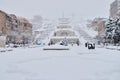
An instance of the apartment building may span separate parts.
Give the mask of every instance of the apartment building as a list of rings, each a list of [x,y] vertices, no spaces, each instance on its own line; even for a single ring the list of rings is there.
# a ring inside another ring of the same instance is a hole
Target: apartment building
[[[2,36],[6,36],[6,41],[4,42],[9,43],[19,43],[24,41],[28,43],[28,42],[32,35],[32,25],[28,20],[24,18],[20,18],[18,17],[14,14],[8,14],[5,12],[1,10],[0,11],[0,38]]]
[[[110,4],[110,17],[114,17],[112,18],[119,16],[120,18],[120,0],[116,0]]]
[[[19,30],[21,37],[22,35],[22,40],[26,42],[24,43],[28,43],[30,41],[32,34],[32,25],[26,18],[20,17],[18,18],[19,22]]]
[[[5,11],[0,10],[0,35],[3,35],[3,30],[6,26],[7,17],[8,17],[7,13],[3,12]]]

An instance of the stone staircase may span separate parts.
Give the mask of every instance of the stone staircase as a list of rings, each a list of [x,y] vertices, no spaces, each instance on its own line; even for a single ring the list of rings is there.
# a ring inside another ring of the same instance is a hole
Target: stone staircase
[[[78,26],[79,27],[74,28],[78,33],[79,35],[83,37],[86,41],[91,42],[95,42],[97,41],[93,38],[91,36]]]

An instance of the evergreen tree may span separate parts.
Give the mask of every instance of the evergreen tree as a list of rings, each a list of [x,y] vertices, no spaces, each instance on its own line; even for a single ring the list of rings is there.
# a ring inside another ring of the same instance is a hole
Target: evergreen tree
[[[113,42],[115,44],[120,42],[120,18],[111,19],[113,18],[107,20],[109,21],[106,22],[105,33],[105,38],[106,40],[110,40],[110,42]]]

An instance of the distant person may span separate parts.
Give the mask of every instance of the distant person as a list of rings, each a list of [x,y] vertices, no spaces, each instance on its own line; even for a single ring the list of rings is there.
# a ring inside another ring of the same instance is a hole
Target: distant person
[[[88,47],[88,42],[86,42],[85,45],[85,47]]]
[[[95,49],[95,43],[93,43],[93,49]]]
[[[48,43],[48,47],[49,46],[52,44]]]

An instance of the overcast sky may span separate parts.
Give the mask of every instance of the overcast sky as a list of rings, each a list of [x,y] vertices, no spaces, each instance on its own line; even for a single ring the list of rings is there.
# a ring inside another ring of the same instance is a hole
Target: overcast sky
[[[40,15],[46,18],[48,18],[52,19],[61,17],[64,11],[65,16],[68,17],[72,16],[72,15],[76,18],[80,18],[91,19],[95,17],[109,17],[109,13],[110,3],[114,1],[115,0],[0,0],[0,9],[8,13],[16,14],[16,15],[25,17],[30,19],[31,18],[35,15]]]

